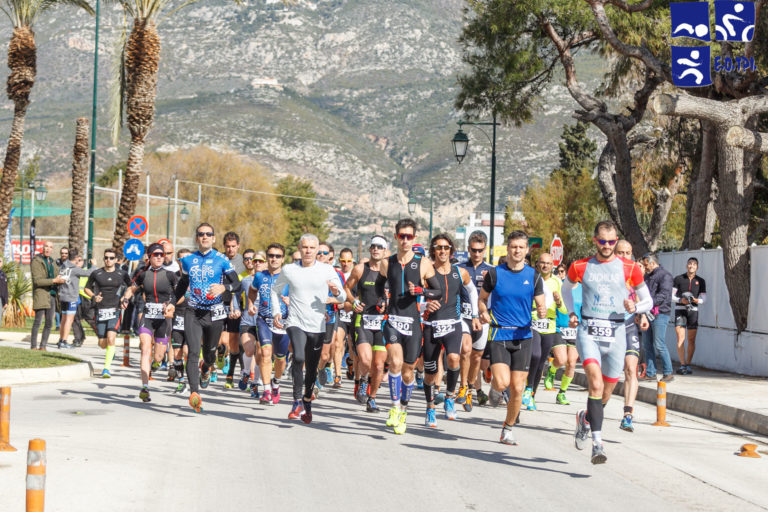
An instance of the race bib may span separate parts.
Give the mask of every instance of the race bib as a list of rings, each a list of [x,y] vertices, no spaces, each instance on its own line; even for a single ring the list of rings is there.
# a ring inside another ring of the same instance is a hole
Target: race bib
[[[569,340],[574,339],[576,338],[576,334],[577,328],[566,327],[564,328],[560,328],[561,335],[563,339]]]
[[[472,319],[472,308],[471,304],[467,303],[462,303],[461,306],[461,317],[467,319]]]
[[[172,329],[175,330],[180,331],[184,331],[184,317],[182,316],[175,316],[173,325]]]
[[[163,309],[163,303],[158,303],[146,302],[144,309],[144,314],[145,318],[150,319],[160,319],[164,318]]]
[[[549,329],[550,323],[549,319],[537,319],[532,322],[532,325],[533,329],[540,332]]]
[[[598,319],[587,319],[586,323],[587,333],[594,341],[605,343],[612,343],[615,339],[615,334],[617,326],[618,325],[608,320]]]
[[[211,311],[211,321],[215,321],[223,319],[227,317],[227,313],[223,304],[220,303],[212,306]]]
[[[390,315],[387,320],[388,323],[401,334],[405,336],[412,336],[412,323],[414,322],[414,318],[398,316]]]
[[[438,320],[431,323],[434,338],[440,338],[445,336],[455,331],[457,323],[455,320]]]
[[[106,321],[114,319],[117,317],[117,308],[109,308],[107,309],[98,309],[98,321]]]
[[[339,318],[340,322],[349,323],[351,323],[353,311],[346,311],[342,309],[339,313]]]
[[[363,327],[364,329],[376,331],[381,330],[383,315],[363,315]]]

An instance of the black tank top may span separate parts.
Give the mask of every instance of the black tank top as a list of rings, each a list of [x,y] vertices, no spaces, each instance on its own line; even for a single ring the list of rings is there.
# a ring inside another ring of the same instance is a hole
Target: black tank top
[[[417,286],[421,286],[421,255],[415,254],[412,260],[404,265],[399,262],[396,254],[389,257],[389,261],[387,275],[387,279],[390,289],[389,314],[408,316],[415,318],[419,316],[417,301],[417,296],[411,295],[408,291],[408,283],[411,282]]]
[[[162,303],[171,302],[175,302],[174,290],[178,279],[174,272],[162,268],[156,269],[149,268],[137,276],[135,284],[143,290],[146,302]]]
[[[442,274],[436,270],[436,277],[438,281],[441,292],[441,299],[440,297],[441,308],[428,316],[428,321],[443,320],[455,320],[460,318],[460,294],[463,284],[460,272],[456,265],[452,265],[449,274]]]
[[[370,315],[381,314],[377,311],[376,306],[380,298],[376,292],[376,281],[380,273],[371,269],[369,263],[365,263],[363,274],[357,284],[357,292],[359,300],[365,304],[363,312],[365,314],[372,314]]]

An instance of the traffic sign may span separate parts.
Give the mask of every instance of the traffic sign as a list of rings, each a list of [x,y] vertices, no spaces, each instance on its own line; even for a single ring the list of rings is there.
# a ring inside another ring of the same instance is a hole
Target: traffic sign
[[[141,241],[137,239],[130,239],[125,242],[123,249],[123,253],[126,258],[131,261],[137,261],[141,259],[145,251],[145,247]]]
[[[555,234],[551,243],[550,248],[550,253],[553,259],[553,265],[556,267],[561,264],[564,258],[564,250],[562,240]]]
[[[127,224],[128,230],[132,237],[139,238],[145,235],[148,229],[148,224],[147,220],[143,217],[138,215],[133,215],[129,220]]]

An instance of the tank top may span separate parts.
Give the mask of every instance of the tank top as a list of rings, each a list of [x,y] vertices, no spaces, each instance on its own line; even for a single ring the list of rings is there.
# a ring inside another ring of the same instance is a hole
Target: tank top
[[[452,264],[450,272],[444,275],[436,270],[436,275],[441,293],[440,301],[441,305],[440,309],[429,315],[427,321],[452,320],[458,320],[460,317],[460,291],[463,287],[463,283],[458,266]]]
[[[396,253],[389,257],[388,264],[387,278],[390,288],[390,299],[388,313],[396,315],[409,316],[413,318],[417,318],[419,314],[417,303],[418,296],[412,295],[408,292],[408,283],[411,282],[420,287],[421,281],[421,255],[415,254],[410,262],[403,265],[398,261]]]

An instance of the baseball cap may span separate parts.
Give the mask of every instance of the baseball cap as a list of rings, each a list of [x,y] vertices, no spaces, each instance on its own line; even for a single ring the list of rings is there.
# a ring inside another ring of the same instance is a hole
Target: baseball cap
[[[412,247],[412,251],[423,256],[427,255],[426,254],[424,247],[420,244],[414,244]]]

